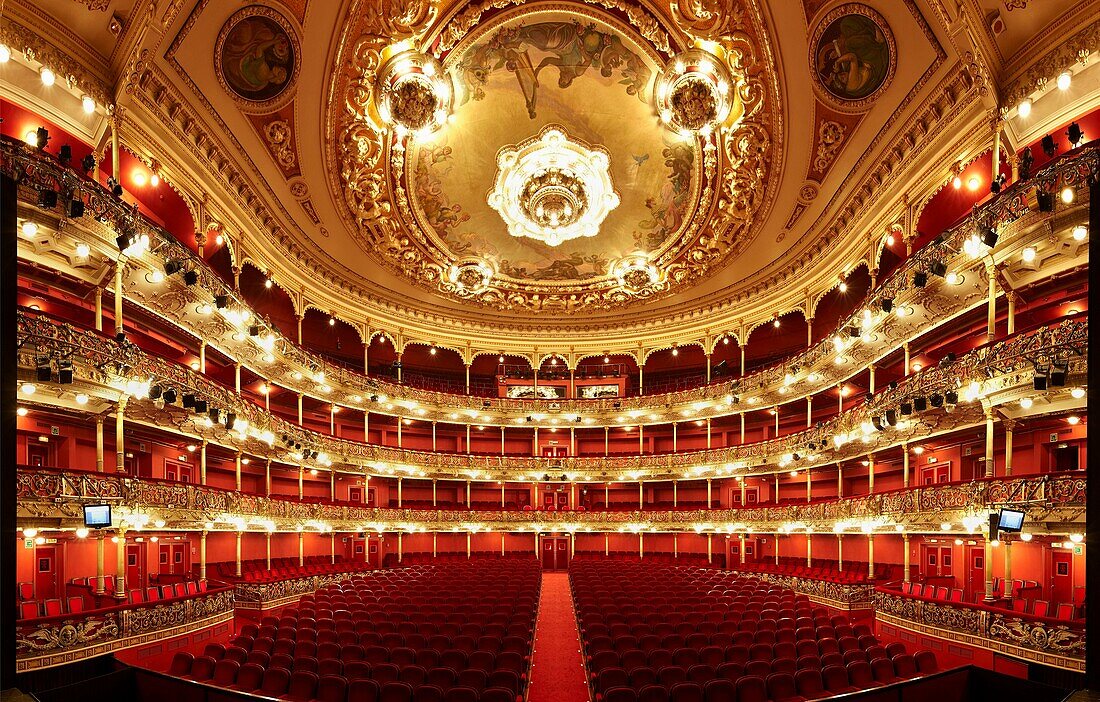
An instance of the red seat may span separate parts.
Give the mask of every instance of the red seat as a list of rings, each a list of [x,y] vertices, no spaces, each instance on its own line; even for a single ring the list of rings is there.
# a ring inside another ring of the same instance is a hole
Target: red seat
[[[346,702],[347,692],[347,681],[342,675],[323,675],[318,680],[314,699],[318,702]]]
[[[69,596],[66,601],[66,609],[69,614],[76,614],[82,612],[84,609],[84,600],[82,596]]]
[[[200,681],[206,681],[211,679],[214,673],[216,661],[208,656],[199,656],[193,661],[190,672],[186,677],[193,680]]]
[[[897,677],[901,679],[908,679],[919,675],[916,662],[913,656],[908,654],[900,654],[891,659],[894,668],[894,672]]]
[[[938,672],[938,664],[933,652],[926,650],[915,652],[914,658],[917,668],[921,674],[928,674]]]
[[[851,683],[849,677],[847,668],[839,666],[828,666],[823,669],[821,674],[824,686],[827,691],[831,695],[853,692],[858,688]]]
[[[727,679],[716,679],[705,683],[703,689],[705,702],[736,702],[737,698],[736,688],[734,683]]]
[[[291,676],[285,693],[280,696],[281,699],[288,700],[295,702],[308,702],[313,696],[318,684],[318,678],[315,672],[304,670],[295,670]]]
[[[221,659],[215,665],[214,674],[212,677],[213,684],[224,687],[228,687],[234,685],[241,665],[238,661],[230,659]]]
[[[637,694],[633,688],[625,687],[618,687],[608,690],[604,697],[605,702],[637,702],[638,699]],[[450,702],[449,696],[446,702]]]
[[[738,702],[769,702],[768,689],[764,678],[756,676],[743,676],[736,683],[737,698]]]
[[[821,671],[815,668],[806,668],[797,671],[794,677],[798,694],[807,699],[818,699],[828,695],[825,688]]]
[[[256,663],[247,663],[238,670],[235,683],[231,686],[231,689],[247,692],[253,692],[259,689],[262,684],[265,671],[263,667]]]
[[[62,603],[60,599],[54,598],[44,600],[44,604],[45,616],[49,617],[54,616],[58,616],[62,614]]]
[[[290,670],[280,667],[269,668],[265,671],[262,684],[259,691],[261,695],[269,697],[276,697],[280,696],[286,692],[290,678]]]
[[[175,654],[167,674],[175,676],[184,676],[189,675],[193,663],[195,659],[194,655],[190,652],[180,651]]]
[[[413,694],[413,688],[406,683],[395,681],[391,681],[382,685],[378,698],[378,702],[412,702]]]
[[[876,682],[883,685],[887,685],[897,681],[897,677],[894,672],[894,668],[890,659],[886,658],[879,658],[871,662],[871,667],[874,678]]]
[[[772,673],[766,678],[766,683],[769,699],[775,702],[801,702],[804,698],[799,695],[794,677],[788,673]]]

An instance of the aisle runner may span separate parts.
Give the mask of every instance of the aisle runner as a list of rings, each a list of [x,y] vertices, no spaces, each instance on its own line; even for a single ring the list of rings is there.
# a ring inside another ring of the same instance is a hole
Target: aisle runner
[[[567,574],[546,572],[543,576],[532,658],[533,664],[528,702],[587,702],[589,696],[585,678],[575,611]]]

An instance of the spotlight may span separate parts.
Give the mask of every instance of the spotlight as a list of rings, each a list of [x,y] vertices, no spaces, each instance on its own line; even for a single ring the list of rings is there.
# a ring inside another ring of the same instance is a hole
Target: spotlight
[[[229,296],[226,294],[215,295],[214,302],[215,300],[215,306],[219,309],[223,309],[227,307],[229,303]]]
[[[939,408],[943,406],[944,402],[944,396],[938,393],[933,393],[929,399],[931,406],[935,408]]]
[[[1072,122],[1066,133],[1069,141],[1075,149],[1084,138],[1084,134],[1077,122]]]
[[[36,364],[36,377],[39,382],[50,382],[52,379],[52,364],[51,359],[47,356],[38,356]]]
[[[249,335],[253,337],[259,336],[261,329],[260,325],[251,325],[249,328]]]
[[[206,400],[196,399],[194,407],[194,412],[197,414],[206,414],[208,410],[208,403]]]
[[[85,204],[75,192],[74,197],[66,202],[65,216],[71,219],[77,219],[84,216]]]
[[[220,421],[220,408],[210,408],[208,414],[208,416],[211,421],[216,423]],[[285,443],[285,436],[284,441]]]
[[[67,168],[71,165],[72,159],[72,147],[68,143],[60,147],[58,154],[58,158],[60,165]]]
[[[1039,212],[1052,212],[1054,209],[1054,195],[1041,189],[1037,189],[1036,192],[1037,207]]]
[[[900,404],[900,414],[904,416],[910,416],[913,412],[913,404],[909,401],[905,401]]]
[[[996,231],[989,227],[981,227],[981,240],[987,247],[992,248],[995,246],[999,238],[999,236]]]
[[[153,400],[157,400],[161,397],[163,393],[163,387],[159,384],[154,384],[150,386],[148,394],[149,399]]]
[[[236,421],[236,417],[235,413],[229,412],[226,415],[226,425],[227,429],[232,430],[234,426]]]
[[[917,412],[921,412],[926,410],[928,405],[928,400],[924,397],[917,397],[913,399],[913,409]]]
[[[120,252],[124,251],[132,245],[133,241],[132,236],[126,232],[122,232],[115,239],[117,248]]]
[[[182,404],[184,408],[193,409],[195,406],[196,398],[194,394],[188,393],[182,396]]]
[[[936,261],[931,264],[930,269],[931,273],[937,276],[942,278],[946,277],[946,264],[941,261]]]
[[[893,409],[890,409],[886,411],[884,418],[885,418],[885,423],[891,426],[896,426],[897,422],[897,411]]]
[[[124,331],[118,331],[115,335],[115,339],[117,343],[121,344],[126,342],[126,335]]]
[[[884,313],[888,313],[892,311],[894,303],[894,300],[891,298],[883,298],[881,301],[881,308]]]
[[[107,185],[111,192],[114,197],[119,198],[123,195],[123,188],[115,178],[109,177],[107,180]]]
[[[953,390],[947,390],[944,395],[945,403],[948,405],[956,405],[958,402],[958,393]]]
[[[1047,390],[1049,379],[1049,373],[1047,369],[1042,367],[1036,367],[1033,376],[1033,388],[1038,391],[1043,391]]]
[[[194,286],[198,281],[199,276],[197,271],[192,269],[187,271],[184,275],[184,280],[187,286]]]
[[[999,194],[1007,181],[1007,177],[1005,173],[1000,173],[997,178],[991,181],[990,186],[990,192],[993,194]]]
[[[163,392],[163,397],[165,404],[175,404],[177,397],[177,392],[174,388],[169,388]]]
[[[1047,156],[1054,156],[1057,151],[1057,144],[1052,136],[1049,134],[1043,137],[1041,141],[1041,147]]]
[[[876,430],[881,431],[883,430],[883,422],[881,417],[876,415],[871,418],[872,424]]]
[[[178,261],[173,259],[169,259],[165,264],[164,269],[165,274],[169,276],[173,275],[179,272],[182,268],[182,264]]]
[[[81,168],[86,174],[96,168],[96,160],[93,154],[87,154],[81,161]]]
[[[955,362],[956,358],[955,354],[953,352],[949,352],[943,356],[940,361],[940,366],[945,366]]]
[[[852,326],[848,328],[849,336],[853,338],[858,338],[861,334],[861,329],[857,326]]]
[[[59,384],[72,384],[74,380],[74,371],[72,362],[68,360],[60,360],[58,363],[58,380]]]
[[[40,126],[35,130],[35,146],[40,150],[44,150],[51,138],[47,129]]]
[[[923,271],[916,271],[913,276],[913,283],[915,287],[919,288],[923,288],[927,283],[927,273]]]
[[[1068,363],[1065,362],[1053,363],[1050,373],[1050,386],[1055,387],[1065,387],[1066,379],[1068,372]]]
[[[57,192],[53,190],[40,190],[38,193],[38,198],[37,203],[39,207],[47,209],[52,209],[57,206],[58,198]]]

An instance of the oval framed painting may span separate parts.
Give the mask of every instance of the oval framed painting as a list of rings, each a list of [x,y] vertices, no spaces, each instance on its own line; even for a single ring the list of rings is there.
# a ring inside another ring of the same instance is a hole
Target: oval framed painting
[[[301,49],[296,33],[287,19],[272,8],[256,5],[244,8],[235,13],[225,22],[218,36],[215,48],[215,71],[221,85],[240,106],[248,111],[258,111],[274,109],[290,95],[299,73]]]
[[[832,9],[817,24],[810,42],[811,53],[810,62],[817,90],[839,108],[858,109],[869,104],[892,80],[896,65],[896,44],[888,25],[876,11],[862,4],[848,3]]]

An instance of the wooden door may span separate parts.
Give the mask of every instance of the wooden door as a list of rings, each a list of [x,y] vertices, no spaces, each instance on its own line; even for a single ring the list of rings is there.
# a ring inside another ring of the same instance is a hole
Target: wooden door
[[[50,599],[60,597],[59,584],[60,565],[57,558],[59,549],[55,546],[37,546],[35,552],[36,560],[35,597],[39,600]]]
[[[27,450],[27,465],[34,467],[44,467],[51,466],[49,445],[42,443],[28,443]]]
[[[1073,603],[1073,556],[1071,551],[1062,549],[1051,549],[1051,599],[1053,603]]]
[[[551,537],[542,537],[541,541],[542,545],[541,553],[543,570],[556,570],[556,539]]]
[[[557,538],[555,566],[557,570],[564,570],[568,569],[570,558],[570,537]]]
[[[950,546],[922,545],[922,572],[927,577],[944,577],[952,575],[952,550]]]
[[[363,499],[363,488],[359,486],[349,486],[348,491],[348,501],[356,503],[362,503]]]
[[[974,546],[967,547],[968,573],[967,584],[969,601],[973,601],[973,596],[978,593],[984,593],[985,583],[985,560],[984,547]]]
[[[174,543],[169,546],[170,551],[169,556],[168,572],[174,575],[181,575],[189,572],[189,543]],[[162,567],[161,573],[166,572]]]
[[[145,570],[144,555],[145,549],[144,544],[127,544],[125,558],[125,577],[127,589],[141,588],[145,586],[144,578]]]

